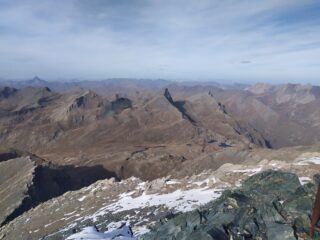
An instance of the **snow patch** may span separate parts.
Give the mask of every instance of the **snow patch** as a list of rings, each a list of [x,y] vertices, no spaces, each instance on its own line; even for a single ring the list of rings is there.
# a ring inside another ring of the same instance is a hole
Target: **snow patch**
[[[88,196],[82,196],[81,198],[77,199],[77,200],[81,202]]]
[[[132,240],[136,239],[133,236],[131,229],[127,226],[123,226],[122,228],[105,232],[105,233],[100,232],[99,233],[95,227],[88,227],[84,228],[81,232],[74,234],[68,237],[66,240],[82,240],[86,239],[89,240],[89,239],[96,240]]]
[[[297,162],[299,163],[295,163],[295,165],[309,165],[311,164],[320,165],[320,157],[311,157],[313,158],[303,159],[304,160]]]
[[[232,170],[233,173],[243,173],[249,176],[251,176],[262,171],[262,167],[257,167],[259,168],[246,169],[242,169]]]
[[[69,213],[65,213],[64,216],[69,216],[74,214],[75,213],[77,212],[75,211],[73,211]]]
[[[145,226],[140,226],[142,227],[137,227],[133,228],[134,235],[138,237],[143,235],[151,231],[150,230],[150,229]]]
[[[174,185],[182,183],[181,182],[174,180],[171,180],[164,182],[168,185]]]
[[[199,188],[201,189],[196,189],[181,191],[183,190],[177,190],[173,192],[165,194],[152,194],[148,195],[144,193],[137,197],[133,198],[131,193],[121,194],[119,196],[119,200],[111,204],[104,208],[99,212],[95,214],[96,216],[103,215],[106,211],[110,211],[116,213],[128,210],[147,207],[164,205],[171,209],[180,212],[185,212],[190,211],[194,209],[194,205],[203,205],[217,198],[221,195],[221,189],[215,189]]]
[[[299,177],[299,180],[301,184],[302,185],[308,184],[306,183],[313,181],[308,177]]]

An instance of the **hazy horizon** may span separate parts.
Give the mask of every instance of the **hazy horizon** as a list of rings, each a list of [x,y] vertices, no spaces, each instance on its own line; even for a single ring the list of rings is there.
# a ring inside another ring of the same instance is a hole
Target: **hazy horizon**
[[[220,81],[245,83],[266,82],[275,84],[289,82],[318,84],[320,77],[320,14],[320,3],[312,0],[300,1],[294,0],[278,1],[274,0],[264,1],[188,1],[177,0],[164,3],[158,0],[106,1],[95,0],[91,1],[74,0],[70,1],[36,1],[0,0],[0,79],[31,79],[34,75],[46,80],[63,79],[89,79],[134,78],[200,81]]]
[[[296,84],[300,84],[305,85],[312,84],[310,85],[320,86],[320,84],[318,81],[312,82],[304,81],[298,82],[300,81],[274,81],[276,82],[270,81],[240,81],[228,79],[177,79],[155,78],[132,78],[128,77],[108,78],[91,78],[93,79],[87,78],[52,78],[46,79],[36,76],[28,78],[11,79],[7,78],[0,78],[0,84],[4,82],[10,81],[19,82],[34,80],[35,78],[39,78],[41,80],[49,82],[72,82],[93,81],[97,82],[102,81],[113,81],[124,80],[147,81],[166,81],[174,83],[183,84],[201,85],[210,84],[220,84],[221,86],[226,85],[232,85],[241,84],[246,85],[263,84],[267,83],[273,85]]]

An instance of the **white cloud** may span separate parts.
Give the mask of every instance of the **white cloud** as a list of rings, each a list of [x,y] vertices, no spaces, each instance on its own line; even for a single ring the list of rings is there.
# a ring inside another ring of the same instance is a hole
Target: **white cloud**
[[[301,12],[316,1],[297,1],[293,0],[281,1],[211,1],[207,0],[197,1],[176,0],[172,1],[151,0],[147,1],[94,1],[20,1],[0,2],[0,77],[21,78],[37,75],[46,78],[64,77],[99,78],[117,77],[184,78],[220,78],[236,80],[274,80],[283,79],[284,81],[315,80],[320,77],[320,71],[317,65],[320,64],[320,30],[319,19],[310,19]]]

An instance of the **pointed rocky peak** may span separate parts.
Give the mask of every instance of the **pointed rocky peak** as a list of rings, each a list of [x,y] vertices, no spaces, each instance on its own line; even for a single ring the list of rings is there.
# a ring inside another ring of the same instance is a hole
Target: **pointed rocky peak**
[[[225,105],[220,102],[218,102],[218,110],[224,113],[224,114],[228,114],[226,109]]]
[[[72,109],[77,108],[79,108],[89,106],[93,107],[94,106],[99,106],[101,101],[102,101],[99,95],[94,92],[90,90],[85,92],[79,96],[79,95],[75,98],[71,106]]]
[[[86,91],[83,93],[83,97],[84,96],[88,98],[96,98],[100,96],[97,94],[97,93],[90,90]]]
[[[213,93],[210,91],[209,90],[208,95],[214,99],[218,106],[218,110],[224,113],[224,114],[228,114],[226,110],[226,106],[215,98]]]
[[[212,91],[210,91],[206,93],[201,93],[194,95],[187,99],[193,104],[198,104],[199,107],[200,105],[210,107],[210,109],[214,109],[215,108],[219,111],[227,115],[226,108],[224,105],[224,104],[217,100]]]
[[[211,90],[210,92],[209,90],[208,95],[214,98],[214,95]]]
[[[36,75],[33,79],[26,81],[27,86],[46,86],[47,84],[47,82],[41,79],[37,76]]]
[[[143,106],[146,109],[149,111],[155,111],[153,110],[160,111],[164,110],[166,111],[170,110],[171,111],[176,111],[172,108],[176,109],[175,105],[174,107],[174,102],[170,93],[168,89],[166,87],[165,89],[157,93],[149,99],[146,100]]]
[[[51,89],[48,87],[43,88],[46,90],[44,91],[51,92]]]
[[[42,82],[44,80],[42,80],[37,76],[36,76],[30,81],[38,82]]]
[[[168,89],[169,88],[165,88],[164,95],[167,100],[171,103],[173,104],[174,102],[172,97]]]
[[[212,101],[216,104],[220,106],[221,105],[223,105],[216,97],[212,91],[209,91],[207,95],[208,96],[209,96]]]

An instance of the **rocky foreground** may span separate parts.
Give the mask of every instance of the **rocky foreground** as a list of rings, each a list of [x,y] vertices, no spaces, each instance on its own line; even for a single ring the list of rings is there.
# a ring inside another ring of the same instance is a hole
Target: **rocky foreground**
[[[312,208],[317,184],[309,183],[302,186],[297,175],[286,172],[269,170],[255,175],[244,181],[241,187],[234,190],[224,192],[221,197],[210,203],[202,209],[183,214],[176,217],[164,224],[160,225],[152,232],[141,238],[147,240],[156,239],[209,239],[219,240],[230,239],[297,239],[309,239],[310,223],[310,212]],[[317,175],[318,181],[320,176]]]
[[[269,170],[257,174],[249,178],[243,182],[242,186],[235,189],[226,191],[216,200],[199,209],[179,215],[165,223],[161,222],[154,226],[152,232],[143,235],[138,239],[150,240],[159,239],[192,239],[196,240],[201,239],[213,240],[244,239],[290,239],[294,240],[299,239],[310,239],[309,235],[310,229],[310,211],[313,206],[315,192],[320,180],[320,175],[315,175],[314,182],[302,185],[297,175],[288,172]],[[123,227],[118,230],[107,233],[98,233],[96,229],[88,228],[79,233],[72,235],[68,239],[111,239],[135,239],[132,234],[131,230]],[[320,238],[319,233],[316,238]]]
[[[140,239],[190,239],[222,239],[246,239],[308,239],[311,211],[315,193],[315,184],[313,177],[320,172],[320,157],[318,152],[302,154],[292,161],[266,160],[253,164],[225,164],[215,171],[210,170],[193,176],[176,179],[170,177],[145,182],[137,178],[131,178],[118,182],[112,179],[99,181],[87,187],[75,191],[71,191],[43,203],[14,219],[0,229],[0,239],[72,239],[73,234],[81,233],[91,227],[90,234],[94,231],[100,234],[106,232],[110,235],[115,229],[126,226],[130,226],[134,237]]]

